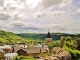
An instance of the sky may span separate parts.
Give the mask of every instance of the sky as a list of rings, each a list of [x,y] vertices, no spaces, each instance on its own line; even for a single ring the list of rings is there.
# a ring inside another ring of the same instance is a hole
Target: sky
[[[74,33],[72,34],[80,33],[80,0],[0,0],[0,30],[8,31],[16,33],[47,33],[49,28],[50,32],[56,33],[56,32],[60,33],[58,32],[65,33],[72,33],[70,34]]]

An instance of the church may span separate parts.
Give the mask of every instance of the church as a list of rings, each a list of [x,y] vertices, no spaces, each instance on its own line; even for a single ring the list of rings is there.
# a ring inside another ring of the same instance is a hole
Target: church
[[[48,29],[48,33],[45,39],[45,42],[50,43],[52,43],[52,39],[49,31]]]

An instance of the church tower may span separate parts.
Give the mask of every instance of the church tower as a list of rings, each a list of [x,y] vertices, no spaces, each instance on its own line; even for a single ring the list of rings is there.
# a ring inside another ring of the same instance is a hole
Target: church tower
[[[50,43],[52,43],[52,39],[49,31],[48,29],[48,33],[45,39],[45,42]]]

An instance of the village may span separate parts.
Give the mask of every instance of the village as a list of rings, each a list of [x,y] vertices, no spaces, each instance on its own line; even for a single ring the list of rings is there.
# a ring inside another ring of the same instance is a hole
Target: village
[[[39,57],[39,54],[42,53],[48,53],[49,51],[48,46],[44,44],[33,45],[35,44],[33,43],[30,44],[32,45],[28,48],[27,44],[22,43],[18,42],[19,43],[14,44],[16,43],[12,43],[8,45],[0,46],[0,59],[5,60],[12,60],[14,56],[18,55],[21,56],[30,56],[35,58]],[[50,38],[50,33],[48,33],[47,38],[46,37],[47,42],[51,43],[52,41],[51,36]]]
[[[22,42],[19,42],[15,44],[15,43],[10,43],[10,44],[7,44],[3,46],[0,45],[0,60],[13,60],[13,59],[15,56],[25,56],[26,58],[27,56],[33,57],[33,58],[39,58],[37,60],[62,60],[63,59],[63,60],[72,60],[71,54],[68,51],[66,51],[63,49],[61,47],[63,47],[64,44],[63,41],[65,39],[65,36],[61,36],[61,42],[60,42],[61,43],[60,45],[60,47],[54,47],[52,52],[50,52],[48,45],[44,43],[38,43],[37,45],[34,44],[34,42],[31,42],[30,46],[27,45],[27,43],[22,43]],[[46,35],[45,42],[49,43],[50,44],[52,43],[52,38],[51,39],[50,32],[48,32],[47,36]],[[46,53],[52,53],[47,55],[49,55],[44,58],[40,56],[41,53],[47,54]],[[62,42],[62,43],[61,42]]]
[[[29,47],[31,48],[27,48],[27,45],[23,46],[25,45],[20,45],[16,44],[18,45],[10,45],[0,46],[0,58],[4,60],[10,60],[15,56],[17,55],[22,56],[30,56],[35,58],[40,56],[37,56],[41,53],[45,53],[49,52],[47,45],[41,46],[43,45],[38,44],[40,45]]]

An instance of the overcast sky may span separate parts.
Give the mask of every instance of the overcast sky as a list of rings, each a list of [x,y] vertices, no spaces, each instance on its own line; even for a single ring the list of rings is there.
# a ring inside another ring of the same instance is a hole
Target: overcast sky
[[[0,30],[10,31],[16,33],[47,33],[47,32],[49,28],[50,32],[55,32],[70,33],[80,33],[80,0],[0,0]]]

